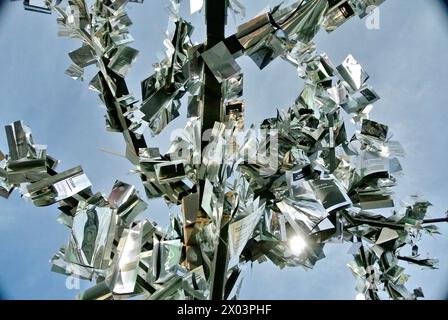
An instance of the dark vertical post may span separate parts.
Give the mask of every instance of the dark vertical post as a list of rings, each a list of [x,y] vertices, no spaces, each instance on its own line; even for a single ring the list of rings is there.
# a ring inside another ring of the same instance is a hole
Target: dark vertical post
[[[221,85],[207,66],[205,64],[204,69],[204,76],[203,105],[204,105],[202,117],[202,130],[203,132],[209,129],[212,129],[215,121],[222,121],[222,96]],[[206,50],[210,49],[225,38],[226,4],[227,0],[206,0],[205,7],[206,25],[207,37],[205,49]]]
[[[329,155],[330,173],[334,172],[336,168],[336,156],[335,143],[336,138],[334,135],[333,127],[336,116],[335,112],[333,112],[327,116],[328,118],[329,125],[330,137],[329,141],[330,145]]]
[[[212,129],[215,122],[223,122],[223,103],[222,86],[215,77],[208,67],[204,64],[203,110],[202,111],[202,134],[207,131]],[[216,249],[213,261],[210,283],[210,297],[214,300],[220,300],[224,299],[225,280],[227,268],[227,251],[228,225],[226,224],[222,229],[220,225],[219,243]],[[221,41],[225,39],[225,28],[227,9],[227,0],[206,0],[205,5],[205,10],[207,37],[205,50],[210,49]],[[200,182],[200,198],[202,200],[204,183]],[[207,141],[202,141],[202,150],[207,145]]]
[[[204,69],[204,108],[202,111],[202,132],[212,128],[215,121],[222,121],[222,96],[221,85],[207,66],[205,64]],[[227,8],[226,4],[227,0],[206,0],[205,5],[205,18],[207,26],[207,39],[205,47],[205,50],[210,49],[225,38],[225,31],[226,12]]]
[[[225,295],[226,275],[228,264],[228,238],[229,224],[224,220],[224,216],[221,222],[219,237],[217,249],[216,249],[213,262],[214,264],[214,271],[213,278],[211,282],[211,300],[225,300]],[[221,225],[224,224],[224,226]]]

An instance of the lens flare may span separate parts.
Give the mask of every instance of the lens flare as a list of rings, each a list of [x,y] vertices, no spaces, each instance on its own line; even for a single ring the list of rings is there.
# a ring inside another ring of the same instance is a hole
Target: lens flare
[[[305,240],[299,235],[294,235],[289,241],[289,247],[291,251],[293,254],[298,256],[299,255],[303,252],[307,245]]]

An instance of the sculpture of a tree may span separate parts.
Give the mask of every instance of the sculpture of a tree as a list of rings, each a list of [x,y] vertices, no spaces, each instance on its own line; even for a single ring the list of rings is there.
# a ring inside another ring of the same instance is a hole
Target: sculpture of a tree
[[[385,0],[304,0],[277,6],[239,26],[233,35],[225,37],[227,9],[239,13],[245,10],[238,0],[191,0],[193,10],[204,10],[208,37],[203,44],[194,44],[190,38],[193,28],[179,13],[180,0],[170,0],[171,19],[175,30],[167,44],[167,54],[164,60],[154,66],[155,73],[142,82],[141,103],[128,90],[125,77],[138,52],[129,45],[133,40],[128,31],[131,22],[125,11],[128,0],[95,0],[90,9],[85,0],[56,1],[48,0],[41,6],[24,1],[26,9],[59,14],[60,35],[82,40],[82,47],[68,54],[74,63],[65,72],[74,79],[82,78],[85,66],[95,65],[99,70],[88,86],[98,93],[107,110],[106,123],[108,130],[122,133],[126,143],[126,156],[140,176],[148,198],[162,197],[171,205],[182,207],[178,215],[171,215],[168,229],[163,229],[150,220],[139,221],[138,217],[147,207],[133,186],[117,180],[109,196],[92,192],[90,182],[80,167],[57,173],[56,168],[58,161],[46,154],[46,149],[34,143],[29,128],[19,121],[6,127],[9,155],[0,154],[0,194],[6,198],[16,188],[37,207],[58,204],[61,213],[58,220],[71,230],[69,243],[58,251],[52,259],[53,271],[97,282],[79,297],[85,299],[120,299],[137,296],[147,299],[229,299],[238,297],[243,264],[270,260],[280,267],[297,266],[312,268],[317,261],[324,258],[323,247],[328,242],[352,242],[353,263],[349,266],[357,278],[357,291],[367,299],[377,299],[382,288],[394,299],[415,299],[423,294],[419,288],[410,293],[404,286],[407,279],[400,261],[435,269],[437,261],[419,257],[417,242],[423,233],[437,234],[435,223],[446,222],[446,218],[426,219],[429,202],[418,199],[402,208],[396,208],[391,198],[392,189],[396,183],[394,175],[401,170],[398,158],[404,154],[399,142],[391,140],[387,126],[368,119],[368,113],[379,96],[367,82],[369,76],[351,55],[337,68],[326,55],[316,53],[312,39],[322,27],[330,32],[355,15],[365,17],[373,7],[381,4]],[[235,59],[246,54],[262,69],[276,58],[282,58],[294,66],[306,84],[292,107],[262,122],[260,128],[251,127],[244,135],[243,74]],[[147,143],[144,134],[147,130],[156,136],[177,116],[181,99],[188,94],[188,121],[184,130],[173,139],[169,151],[164,155]],[[347,114],[360,129],[348,140],[342,114]],[[399,254],[405,245],[413,248],[410,256]],[[372,213],[370,209],[383,209],[382,214]]]

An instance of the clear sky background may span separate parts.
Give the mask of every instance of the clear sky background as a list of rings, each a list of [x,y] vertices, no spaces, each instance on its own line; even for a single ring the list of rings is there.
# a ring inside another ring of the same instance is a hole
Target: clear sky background
[[[370,82],[382,98],[375,106],[371,119],[388,124],[396,139],[401,141],[408,154],[402,162],[404,174],[397,189],[397,197],[418,193],[433,203],[433,217],[442,216],[448,207],[448,169],[448,139],[447,135],[448,113],[448,65],[445,60],[448,49],[448,16],[440,0],[388,0],[380,9],[380,30],[368,30],[363,22],[356,17],[330,35],[322,31],[316,39],[318,51],[327,53],[335,64],[339,64],[350,52],[360,62],[371,76]],[[60,171],[81,164],[94,185],[94,190],[109,193],[116,178],[134,184],[141,189],[138,178],[126,172],[133,167],[127,160],[99,151],[103,147],[123,154],[124,144],[120,135],[106,132],[103,119],[104,111],[95,93],[87,89],[88,82],[75,82],[63,73],[70,63],[67,53],[79,47],[80,42],[57,37],[56,17],[24,11],[20,2],[0,1],[0,127],[22,118],[32,129],[36,143],[48,145],[48,153],[62,161]],[[66,290],[64,276],[50,272],[49,260],[59,247],[67,242],[69,230],[55,221],[58,213],[56,207],[36,208],[26,202],[15,192],[8,201],[0,198],[0,299],[72,299],[80,290]],[[249,265],[240,298],[250,299],[353,299],[355,281],[346,265],[353,258],[346,253],[349,245],[330,244],[325,247],[327,258],[319,262],[313,270],[306,271],[300,268],[288,268],[280,271],[271,263]],[[261,72],[247,57],[238,60],[245,72],[246,124],[257,123],[276,114],[276,108],[290,107],[303,85],[292,66],[278,59]],[[128,78],[129,85],[136,96],[140,97],[139,82],[152,73],[152,63],[159,61],[164,49],[162,43],[167,25],[166,0],[148,0],[143,4],[130,4],[129,12],[134,24],[131,32],[136,40],[133,46],[140,50],[140,55]],[[410,266],[406,268],[411,277],[408,288],[422,286],[428,299],[444,299],[448,297],[448,226],[442,225],[443,236],[423,240],[421,254],[429,253],[440,259],[440,270],[424,270]],[[171,124],[161,136],[151,140],[152,145],[161,147],[162,153],[167,150],[170,130],[184,126],[186,111],[182,108],[182,116]],[[162,200],[151,201],[148,216],[164,225],[168,211]],[[252,17],[268,5],[278,1],[242,0],[247,7],[247,18]],[[204,33],[202,14],[191,17],[196,27],[194,41],[202,41]],[[7,152],[6,138],[2,131],[0,135],[0,150]],[[228,32],[232,34],[235,24],[229,16]],[[81,283],[81,289],[88,287],[90,283]]]

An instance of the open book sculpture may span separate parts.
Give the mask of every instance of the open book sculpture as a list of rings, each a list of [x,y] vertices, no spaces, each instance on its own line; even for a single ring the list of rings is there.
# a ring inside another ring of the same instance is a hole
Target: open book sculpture
[[[144,299],[236,299],[241,288],[244,266],[249,263],[270,261],[281,268],[295,266],[311,268],[324,257],[323,248],[327,242],[352,242],[353,261],[349,266],[356,278],[358,296],[378,300],[385,292],[391,299],[415,299],[424,295],[420,288],[409,291],[405,286],[407,277],[401,264],[410,263],[435,269],[437,261],[420,257],[417,244],[422,234],[437,234],[436,224],[448,219],[427,219],[428,202],[415,197],[402,207],[396,207],[392,195],[404,150],[398,141],[392,141],[388,126],[369,120],[369,112],[380,97],[368,83],[369,76],[351,54],[339,65],[334,64],[327,55],[316,51],[313,39],[320,29],[331,32],[354,16],[364,17],[385,0],[305,0],[279,5],[239,26],[230,37],[224,33],[228,9],[239,16],[245,10],[238,0],[191,0],[191,12],[204,12],[207,25],[207,40],[202,44],[194,44],[190,38],[194,27],[179,14],[180,0],[168,1],[172,27],[165,58],[154,66],[154,74],[142,81],[141,101],[128,91],[125,78],[138,52],[129,45],[133,39],[128,31],[131,21],[126,13],[127,2],[143,2],[122,0],[95,0],[90,8],[85,0],[23,1],[27,10],[58,14],[59,35],[82,41],[78,50],[68,53],[73,63],[65,72],[73,79],[82,79],[87,66],[98,70],[88,87],[98,93],[106,108],[106,125],[108,130],[122,134],[126,144],[126,155],[141,178],[147,198],[163,197],[173,208],[168,228],[162,228],[153,221],[138,218],[148,208],[134,186],[117,180],[108,196],[95,192],[80,166],[58,173],[56,159],[47,154],[45,147],[34,143],[30,130],[21,120],[5,127],[10,153],[0,156],[0,194],[6,198],[15,189],[36,206],[57,205],[60,212],[58,220],[69,229],[69,241],[52,257],[53,271],[95,282],[78,299],[123,299],[139,296]],[[249,56],[261,70],[275,59],[283,59],[297,69],[305,85],[293,105],[243,132],[245,109],[251,109],[243,101],[243,74],[236,60],[243,55]],[[178,115],[183,97],[188,97],[188,120],[183,130],[175,136],[167,153],[162,154],[148,143],[147,134],[157,135]],[[352,122],[357,129],[350,137],[344,119]],[[410,248],[409,255],[401,254],[405,247]]]

